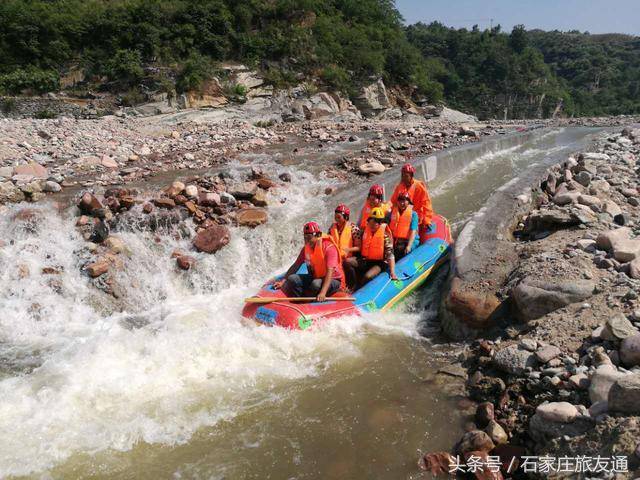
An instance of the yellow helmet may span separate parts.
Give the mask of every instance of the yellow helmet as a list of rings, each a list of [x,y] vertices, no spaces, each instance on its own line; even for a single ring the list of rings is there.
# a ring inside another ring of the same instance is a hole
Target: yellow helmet
[[[379,207],[374,207],[371,211],[369,215],[369,218],[377,219],[378,220],[382,220],[385,218],[385,214],[383,209]]]

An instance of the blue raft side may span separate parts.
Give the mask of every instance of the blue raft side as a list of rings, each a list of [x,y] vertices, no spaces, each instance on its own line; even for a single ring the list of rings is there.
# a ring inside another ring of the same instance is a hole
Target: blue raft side
[[[449,254],[450,245],[441,239],[432,238],[420,246],[396,263],[396,271],[397,281],[391,281],[388,272],[383,272],[353,294],[356,299],[355,303],[362,312],[373,312],[390,308],[422,284],[429,276],[433,268],[438,262]]]

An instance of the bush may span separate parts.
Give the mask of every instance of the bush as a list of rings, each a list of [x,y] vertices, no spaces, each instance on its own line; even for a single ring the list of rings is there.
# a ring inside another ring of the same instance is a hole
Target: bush
[[[274,125],[276,123],[272,120],[262,120],[255,123],[254,126],[258,128],[268,128]]]
[[[5,98],[0,101],[0,110],[5,114],[9,114],[13,112],[15,110],[16,106],[16,100],[12,98]]]
[[[144,76],[144,70],[142,66],[142,60],[140,52],[136,50],[118,50],[112,59],[106,64],[106,73],[111,80],[115,81],[119,84],[125,86],[132,86],[140,82]]]
[[[295,73],[291,71],[277,68],[270,68],[265,72],[263,77],[266,84],[271,85],[275,88],[280,89],[284,89],[296,85],[298,82]]]
[[[351,90],[351,79],[349,73],[341,67],[335,65],[331,65],[326,67],[321,71],[320,76],[323,81],[326,85],[345,92]]]
[[[234,94],[241,97],[246,97],[248,90],[246,86],[242,84],[236,84],[233,88],[233,94]]]
[[[47,109],[43,109],[35,113],[35,115],[34,115],[36,119],[53,119],[57,117],[56,113],[52,111]]]
[[[139,88],[135,87],[125,93],[121,98],[121,105],[129,107],[144,103],[147,99],[143,92]]]
[[[205,57],[199,54],[193,54],[188,59],[183,66],[178,75],[176,81],[176,91],[181,93],[199,89],[204,82],[212,77],[213,71],[211,61]]]
[[[8,74],[0,75],[0,92],[7,94],[18,94],[24,91],[29,91],[40,94],[53,91],[59,89],[59,77],[56,72],[48,70],[43,70],[33,67],[29,67],[25,69],[18,69]]]

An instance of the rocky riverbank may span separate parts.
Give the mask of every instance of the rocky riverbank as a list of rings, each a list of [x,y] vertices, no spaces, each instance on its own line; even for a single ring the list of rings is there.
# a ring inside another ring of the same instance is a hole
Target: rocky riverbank
[[[583,477],[636,478],[640,464],[640,267],[640,182],[637,164],[640,152],[640,129],[626,128],[620,132],[601,136],[591,151],[580,153],[551,168],[541,182],[527,195],[512,200],[528,206],[520,218],[511,218],[512,235],[502,240],[510,243],[515,253],[503,261],[511,267],[505,278],[486,277],[483,295],[491,294],[496,304],[467,302],[467,315],[476,307],[489,311],[484,324],[472,323],[466,333],[474,332],[477,338],[460,357],[460,366],[466,368],[469,417],[465,435],[450,453],[427,454],[420,462],[424,470],[441,473],[457,462],[461,471],[472,472],[478,478],[530,477]],[[461,325],[470,325],[462,314]],[[483,472],[477,467],[484,462]]]

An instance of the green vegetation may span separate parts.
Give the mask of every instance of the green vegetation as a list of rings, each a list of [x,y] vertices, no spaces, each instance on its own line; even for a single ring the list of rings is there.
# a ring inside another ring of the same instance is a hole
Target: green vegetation
[[[392,0],[176,0],[3,0],[0,4],[0,94],[42,93],[59,88],[60,74],[72,65],[81,65],[90,84],[124,93],[124,101],[133,103],[144,96],[141,92],[159,90],[172,94],[197,89],[215,73],[220,62],[238,61],[261,70],[267,83],[279,89],[319,79],[325,86],[354,96],[361,85],[381,76],[388,85],[398,86],[415,99],[435,103],[443,100],[453,106],[486,117],[511,118],[548,116],[560,111],[565,115],[640,113],[640,39],[633,36],[527,31],[521,25],[509,33],[501,32],[500,27],[485,31],[448,28],[438,23],[405,26]],[[239,86],[230,86],[235,96],[242,99],[248,93]]]

